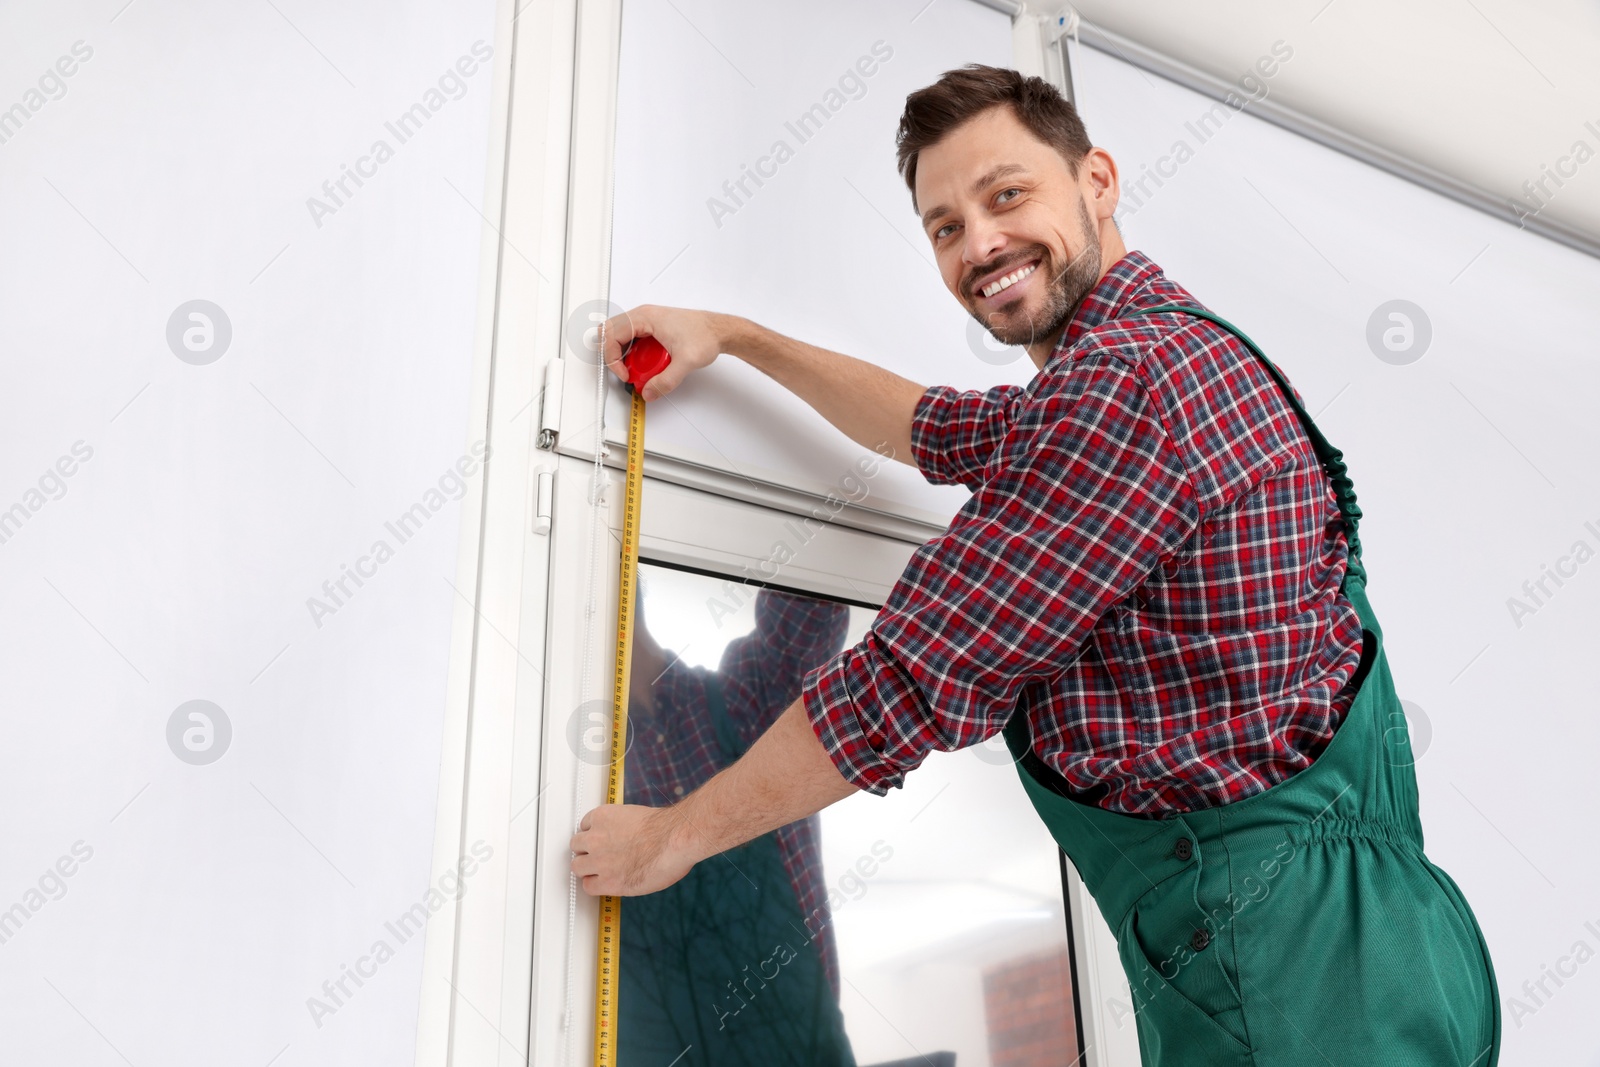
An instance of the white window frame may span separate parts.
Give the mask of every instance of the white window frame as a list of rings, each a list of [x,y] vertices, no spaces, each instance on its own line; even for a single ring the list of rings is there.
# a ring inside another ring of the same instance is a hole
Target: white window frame
[[[595,694],[613,656],[621,457],[613,446],[604,459],[608,504],[598,566],[600,604],[583,626],[596,512],[588,502],[596,434],[594,396],[599,368],[564,351],[563,326],[574,307],[609,292],[610,205],[622,1],[611,0],[500,0],[496,15],[493,130],[482,208],[486,224],[473,390],[473,428],[492,444],[480,491],[463,510],[450,673],[434,852],[434,869],[452,865],[480,840],[494,850],[462,896],[431,915],[426,935],[415,1061],[418,1065],[564,1063],[563,1007],[568,1003],[568,851],[579,762],[565,741],[567,714]],[[813,513],[821,498],[777,486],[755,485],[731,473],[648,457],[644,549],[652,558],[732,573],[761,562],[784,518]],[[915,519],[851,505],[783,572],[786,585],[857,601],[885,597],[913,547],[939,531]],[[1124,983],[1113,940],[1074,871],[1067,883],[1087,1065],[1138,1064],[1136,1044],[1129,1058],[1107,1028],[1106,1006]],[[978,0],[1011,13],[1018,69],[1064,82],[1063,18],[997,0]],[[598,910],[580,893],[572,934],[573,1062],[588,1062]],[[603,800],[603,778],[596,770],[577,801],[585,809]],[[586,640],[591,642],[591,679],[580,678]]]

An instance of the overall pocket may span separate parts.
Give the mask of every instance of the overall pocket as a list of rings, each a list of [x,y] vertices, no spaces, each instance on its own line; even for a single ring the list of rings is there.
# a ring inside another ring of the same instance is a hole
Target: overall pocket
[[[1225,905],[1217,908],[1208,924],[1206,915],[1195,907],[1194,876],[1187,874],[1166,880],[1137,901],[1125,919],[1118,940],[1137,1009],[1159,1035],[1165,1054],[1158,1060],[1147,1059],[1146,1063],[1250,1063],[1251,1050],[1244,1031],[1229,911]]]

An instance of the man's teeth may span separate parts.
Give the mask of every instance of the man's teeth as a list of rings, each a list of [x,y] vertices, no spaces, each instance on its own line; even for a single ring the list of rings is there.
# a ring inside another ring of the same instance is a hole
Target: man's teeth
[[[982,293],[984,297],[991,297],[1008,288],[1013,284],[1032,273],[1036,268],[1038,264],[1033,264],[1007,275],[983,288]]]

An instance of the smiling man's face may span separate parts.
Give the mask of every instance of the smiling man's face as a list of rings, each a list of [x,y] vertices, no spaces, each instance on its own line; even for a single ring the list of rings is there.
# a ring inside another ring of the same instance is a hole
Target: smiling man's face
[[[1126,251],[1113,226],[1103,235],[1101,223],[1110,219],[1117,200],[1116,167],[1102,148],[1090,150],[1075,177],[1059,152],[1038,139],[1003,105],[976,115],[918,154],[916,174],[916,202],[945,284],[968,311],[1002,344],[1026,346],[1036,366],[1042,366],[1079,304],[1103,275]]]

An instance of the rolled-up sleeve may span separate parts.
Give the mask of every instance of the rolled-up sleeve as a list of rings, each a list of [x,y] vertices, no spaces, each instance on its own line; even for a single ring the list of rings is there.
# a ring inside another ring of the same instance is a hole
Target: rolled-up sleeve
[[[962,484],[975,489],[982,481],[982,474],[1010,428],[1025,394],[1022,386],[1001,384],[986,391],[959,391],[946,385],[927,388],[914,409],[912,428],[913,459],[926,480],[935,485]]]
[[[883,794],[934,749],[949,751],[981,742],[1005,725],[1025,685],[1060,674],[1079,656],[1097,622],[1191,536],[1200,521],[1193,486],[1143,385],[1132,367],[1113,357],[1080,362],[1057,393],[1009,410],[1022,437],[941,534],[916,552],[862,641],[807,675],[803,699],[811,724],[842,775],[859,788]],[[963,465],[975,458],[977,434],[954,431]],[[976,413],[1016,402],[1001,395],[991,401],[949,400]]]

